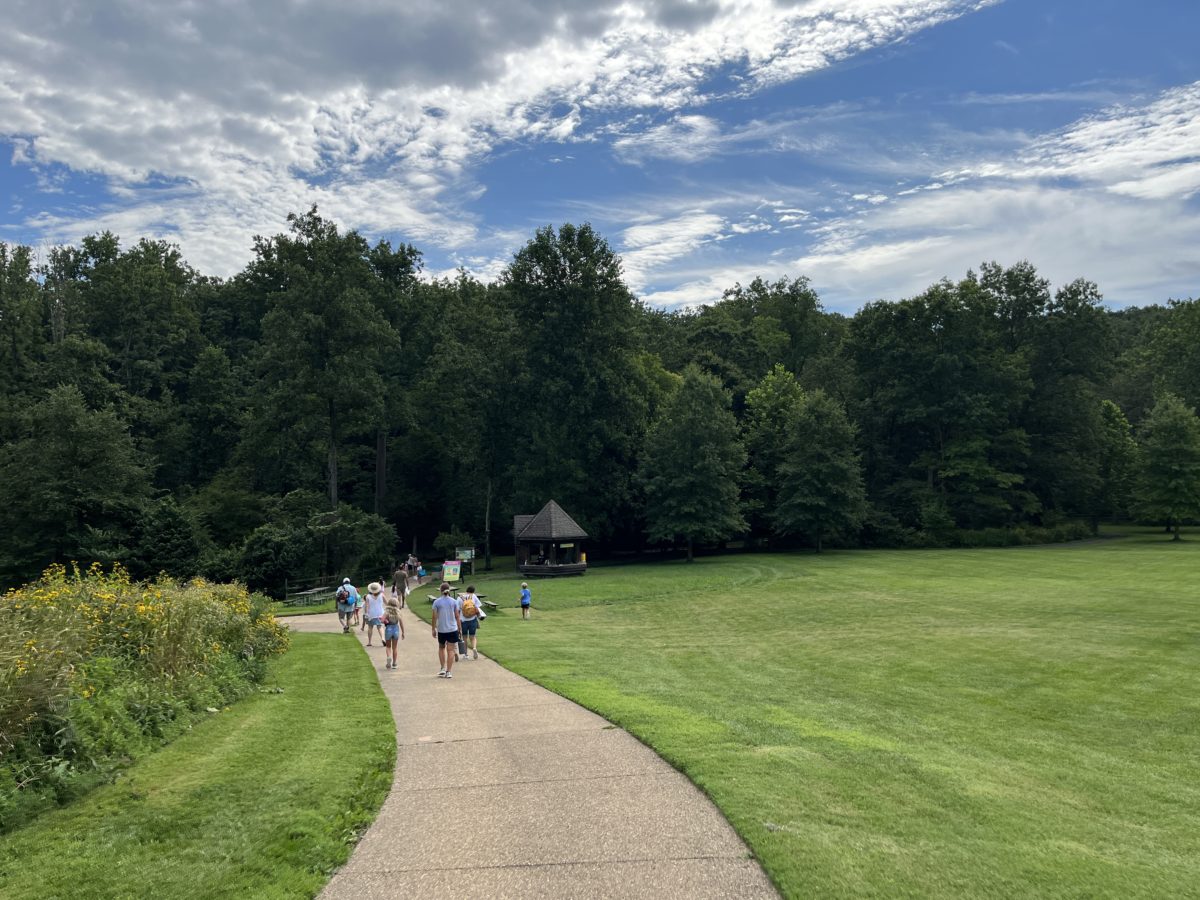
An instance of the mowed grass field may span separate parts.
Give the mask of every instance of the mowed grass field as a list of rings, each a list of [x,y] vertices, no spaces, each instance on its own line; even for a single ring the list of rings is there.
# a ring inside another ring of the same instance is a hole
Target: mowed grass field
[[[978,550],[761,554],[592,569],[584,578],[531,581],[535,611],[528,623],[511,607],[491,616],[480,633],[480,648],[503,664],[608,717],[652,746],[713,797],[786,896],[975,897],[1200,897],[1200,538],[1176,545],[1145,531],[1125,539],[1045,547]],[[474,579],[490,600],[515,608],[520,577],[507,573]]]

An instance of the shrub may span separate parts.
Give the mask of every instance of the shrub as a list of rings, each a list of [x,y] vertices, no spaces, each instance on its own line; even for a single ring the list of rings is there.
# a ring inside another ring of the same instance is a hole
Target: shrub
[[[440,559],[452,560],[457,549],[461,547],[474,547],[474,539],[469,533],[453,529],[448,532],[440,532],[434,540],[433,545],[435,551]]]
[[[68,799],[154,742],[170,738],[194,713],[235,700],[262,678],[267,657],[287,649],[287,633],[269,614],[269,600],[238,585],[209,584],[199,579],[183,586],[167,581],[135,584],[119,566],[107,575],[95,565],[85,573],[55,565],[37,582],[0,597],[0,833],[47,804]]]

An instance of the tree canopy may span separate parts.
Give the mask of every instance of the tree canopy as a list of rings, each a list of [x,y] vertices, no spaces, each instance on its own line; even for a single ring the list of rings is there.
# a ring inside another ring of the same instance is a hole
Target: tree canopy
[[[1177,529],[1198,517],[1194,486],[1200,300],[1176,300],[1143,309],[1111,310],[1085,277],[1054,289],[1030,262],[991,263],[896,302],[869,302],[851,316],[827,311],[807,278],[751,279],[686,310],[653,309],[632,295],[613,247],[587,223],[540,228],[521,246],[493,284],[469,276],[423,278],[420,250],[340,228],[313,208],[289,217],[281,234],[255,239],[251,262],[227,281],[196,272],[169,242],[100,233],[36,257],[28,247],[0,243],[0,578],[9,584],[36,575],[48,561],[122,560],[138,575],[238,577],[276,591],[282,578],[385,565],[445,533],[508,550],[512,517],[555,499],[593,536],[593,551],[714,543],[921,545],[1133,515]]]

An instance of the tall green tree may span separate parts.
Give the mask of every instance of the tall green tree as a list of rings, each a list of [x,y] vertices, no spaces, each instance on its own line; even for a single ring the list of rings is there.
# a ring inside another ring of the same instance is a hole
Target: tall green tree
[[[798,534],[808,537],[820,553],[826,538],[832,535],[854,535],[867,513],[862,472],[856,445],[856,430],[839,404],[822,391],[818,390],[805,396],[798,405],[791,423],[791,432],[785,459],[779,469],[780,479],[778,500],[774,519],[780,534]]]
[[[1098,488],[1092,503],[1091,513],[1093,533],[1098,532],[1100,517],[1122,518],[1128,514],[1130,506],[1137,460],[1137,445],[1130,425],[1120,407],[1111,401],[1106,400],[1101,403],[1100,415]]]
[[[126,556],[129,536],[149,492],[149,477],[127,428],[112,410],[90,410],[77,387],[66,385],[54,389],[31,409],[27,424],[19,438],[0,448],[0,572],[10,582],[35,576],[50,562],[105,561]]]
[[[1066,516],[1089,515],[1095,498],[1101,491],[1102,446],[1101,393],[1112,365],[1112,330],[1096,284],[1079,278],[1058,290],[1026,327],[1026,343],[1016,350],[1029,361],[1030,396],[1016,419],[1030,438],[1030,452],[1025,483],[1046,512]]]
[[[37,387],[39,365],[42,358],[39,291],[34,276],[30,248],[23,246],[13,246],[0,242],[0,440],[11,435],[17,413]]]
[[[525,414],[513,386],[522,377],[521,338],[510,303],[502,288],[486,286],[462,272],[454,281],[438,280],[425,287],[426,292],[437,293],[442,325],[431,334],[432,350],[413,389],[414,399],[426,412],[411,426],[411,447],[424,448],[429,453],[424,463],[412,466],[411,503],[421,505],[427,525],[461,525],[481,536],[486,565],[490,565],[491,535],[495,524],[511,519],[511,477],[518,454],[517,424]],[[436,471],[438,486],[430,491],[429,472]]]
[[[752,534],[756,537],[768,536],[772,533],[780,476],[780,467],[786,459],[792,428],[805,394],[794,375],[781,364],[777,364],[747,395],[743,426],[749,463],[745,478],[746,510]]]
[[[745,462],[745,452],[740,442],[737,423],[730,409],[731,399],[716,378],[691,365],[684,372],[677,391],[666,401],[648,433],[639,472],[646,499],[647,535],[654,541],[685,540],[688,562],[693,559],[693,543],[724,540],[748,527],[740,511],[739,481]]]
[[[602,540],[633,518],[631,476],[648,417],[647,391],[636,359],[635,302],[622,279],[621,262],[605,240],[589,226],[565,224],[558,229],[542,228],[516,255],[501,279],[512,301],[516,324],[523,338],[524,370],[516,391],[520,414],[513,433],[519,456],[513,467],[515,504],[526,511],[538,509],[548,499],[555,498],[589,533]]]
[[[373,449],[378,429],[385,418],[385,372],[401,345],[395,296],[377,276],[367,242],[356,232],[340,233],[336,225],[320,216],[314,206],[307,214],[289,214],[290,234],[255,240],[255,257],[244,276],[249,291],[264,294],[267,311],[262,320],[262,346],[249,440],[243,459],[254,465],[269,464],[260,474],[266,485],[281,491],[310,486],[323,456],[326,490],[331,510],[337,508],[341,490],[339,462],[347,444],[359,443]]]
[[[1145,517],[1165,523],[1172,531],[1174,541],[1180,540],[1180,525],[1183,520],[1200,516],[1200,423],[1194,411],[1175,395],[1165,394],[1158,401],[1143,426],[1140,447],[1140,467],[1138,487],[1138,506]]]
[[[1010,314],[972,275],[955,285],[946,280],[914,298],[894,303],[868,303],[852,320],[846,345],[863,392],[858,404],[869,492],[876,502],[908,527],[922,526],[926,510],[936,507],[947,512],[959,526],[973,528],[1014,524],[1039,510],[1038,500],[1024,487],[1029,458],[1029,438],[1018,418],[1030,392],[1027,357],[1021,352],[1007,350],[1011,332],[1023,332],[1027,325],[1004,321]]]
[[[1166,314],[1151,339],[1149,349],[1152,359],[1158,388],[1175,394],[1187,404],[1194,406],[1200,403],[1200,299],[1183,301],[1173,300],[1169,302]]]

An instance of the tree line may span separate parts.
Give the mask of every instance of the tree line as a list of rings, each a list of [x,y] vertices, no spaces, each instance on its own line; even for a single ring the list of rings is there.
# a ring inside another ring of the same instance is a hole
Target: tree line
[[[510,521],[554,498],[592,535],[594,552],[744,539],[757,546],[898,546],[990,542],[1128,516],[1175,527],[1200,513],[1200,302],[1191,300],[1112,311],[1086,279],[1053,290],[1030,263],[991,264],[898,302],[868,302],[852,317],[825,310],[807,279],[753,280],[696,309],[668,312],[641,303],[623,282],[620,258],[589,225],[539,229],[492,284],[469,277],[423,279],[420,250],[341,230],[315,210],[289,216],[287,232],[254,240],[252,261],[234,277],[219,280],[193,270],[170,243],[144,239],[127,248],[108,232],[35,258],[29,247],[0,244],[0,575],[9,585],[30,578],[52,561],[121,561],[137,574],[205,575],[277,590],[283,579],[382,564],[410,546],[470,540],[488,551],[511,547]]]

